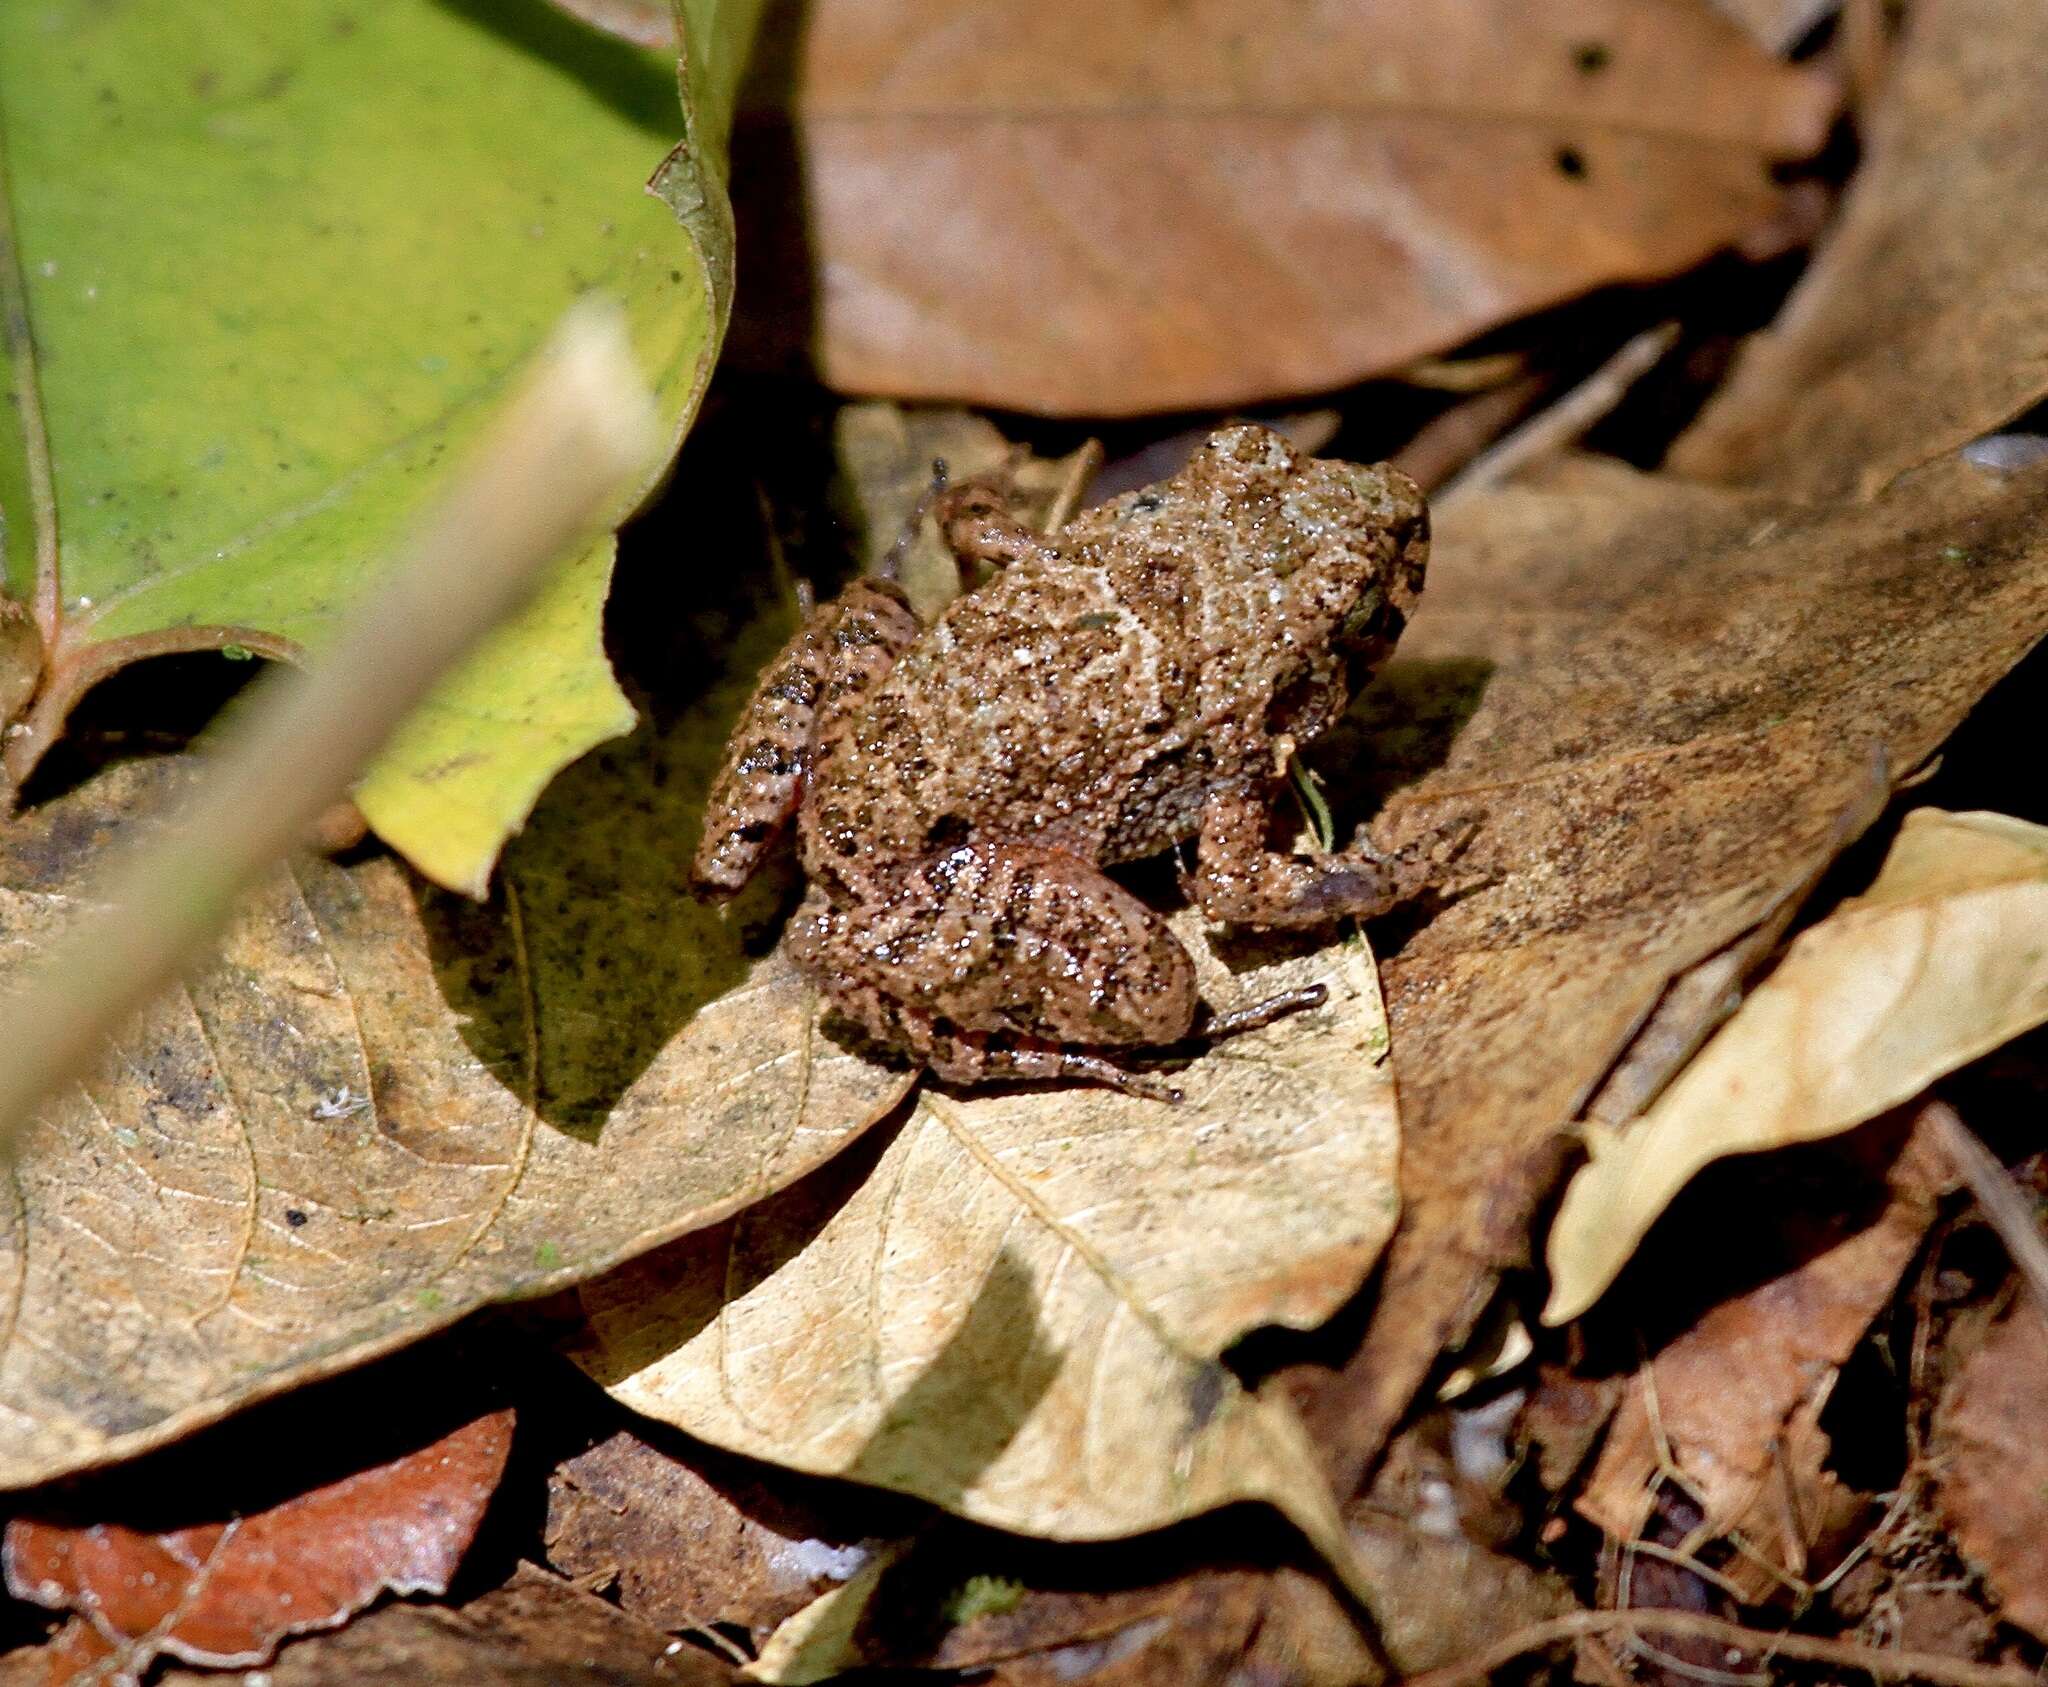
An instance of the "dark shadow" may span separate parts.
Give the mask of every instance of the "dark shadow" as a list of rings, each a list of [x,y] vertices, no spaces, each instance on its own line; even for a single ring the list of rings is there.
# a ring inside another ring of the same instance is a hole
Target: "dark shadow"
[[[850,1478],[898,1490],[914,1483],[918,1492],[947,1508],[955,1507],[1016,1436],[1056,1380],[1062,1360],[1041,1325],[1036,1294],[1029,1270],[1004,1247],[993,1261],[962,1321],[918,1378],[896,1398],[883,1424],[845,1469]]]
[[[803,43],[810,26],[811,0],[769,0],[738,101],[731,143],[738,276],[735,313],[725,352],[725,366],[752,374],[814,379],[812,352],[817,322],[817,258],[810,239],[810,199],[792,113]]]
[[[659,56],[632,46],[567,16],[542,0],[434,0],[444,10],[571,79],[659,142],[662,148],[673,146],[682,134],[680,94],[674,70]],[[517,137],[507,137],[507,145],[517,145]]]
[[[691,896],[685,878],[728,733],[763,667],[794,627],[793,614],[769,567],[746,454],[759,443],[731,426],[712,426],[693,442],[665,499],[625,533],[607,616],[607,652],[641,719],[631,735],[596,749],[552,781],[523,832],[506,848],[488,904],[422,886],[415,889],[439,983],[469,1046],[509,1089],[532,1096],[550,1126],[593,1140],[624,1091],[705,1006],[732,988],[773,948],[801,881],[786,850],[732,903],[712,906]]]
[[[1363,689],[1338,725],[1304,752],[1304,759],[1322,777],[1341,845],[1358,823],[1371,818],[1395,791],[1416,783],[1448,761],[1454,742],[1477,711],[1496,665],[1479,657],[1406,658],[1397,654]]]

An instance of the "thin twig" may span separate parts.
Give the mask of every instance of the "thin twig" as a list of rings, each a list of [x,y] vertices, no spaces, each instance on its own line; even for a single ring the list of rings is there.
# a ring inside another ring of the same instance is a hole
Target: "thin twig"
[[[659,448],[652,411],[616,314],[591,305],[571,312],[535,370],[373,597],[306,673],[280,667],[259,678],[247,709],[227,732],[205,781],[143,846],[115,859],[83,900],[90,909],[0,1013],[7,1030],[7,1059],[0,1063],[0,1153],[9,1152],[36,1106],[91,1068],[103,1046],[227,920],[241,891],[294,848],[442,674],[482,636],[525,603],[546,567],[618,511]]]
[[[1942,1148],[1966,1182],[1986,1220],[1997,1233],[2028,1286],[2041,1316],[2048,1319],[2048,1241],[2044,1239],[2030,1204],[2004,1168],[1948,1103],[1935,1099],[1923,1109],[1922,1117],[1928,1122]]]
[[[1848,1641],[1754,1630],[1700,1613],[1645,1608],[1619,1611],[1582,1611],[1528,1625],[1493,1646],[1458,1663],[1406,1678],[1405,1687],[1466,1687],[1487,1682],[1501,1668],[1519,1657],[1566,1641],[1617,1632],[1636,1634],[1649,1633],[1722,1642],[1727,1647],[1856,1670],[1880,1680],[1921,1680],[1943,1687],[2034,1687],[2034,1672],[2023,1667],[1992,1665],[1925,1652],[1885,1649]]]
[[[1665,356],[1677,339],[1680,325],[1669,321],[1633,337],[1575,389],[1521,425],[1467,465],[1445,485],[1434,501],[1438,504],[1501,483],[1530,464],[1573,445],[1619,405],[1631,388]]]

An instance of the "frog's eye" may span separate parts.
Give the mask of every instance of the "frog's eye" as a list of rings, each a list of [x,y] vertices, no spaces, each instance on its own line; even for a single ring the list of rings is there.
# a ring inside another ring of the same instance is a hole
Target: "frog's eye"
[[[1363,642],[1373,635],[1382,616],[1384,596],[1377,586],[1366,589],[1350,606],[1337,633],[1338,640],[1347,644]]]
[[[1133,499],[1132,508],[1135,513],[1152,513],[1161,508],[1165,501],[1162,495],[1156,492],[1147,491],[1139,494]]]

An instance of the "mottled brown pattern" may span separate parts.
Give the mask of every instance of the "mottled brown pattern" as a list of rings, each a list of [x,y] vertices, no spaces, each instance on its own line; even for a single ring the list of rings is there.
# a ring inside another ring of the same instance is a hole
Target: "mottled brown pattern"
[[[1190,887],[1208,914],[1240,925],[1301,926],[1376,912],[1420,887],[1443,843],[1434,837],[1391,863],[1360,848],[1316,860],[1267,850],[1268,816],[1291,754],[1341,715],[1356,679],[1391,648],[1423,585],[1428,519],[1420,494],[1397,470],[1301,459],[1279,434],[1246,425],[1218,432],[1170,482],[1102,504],[1048,538],[1013,522],[986,486],[955,488],[935,512],[957,552],[1001,569],[992,582],[954,602],[881,673],[864,670],[829,727],[812,723],[810,694],[834,682],[826,631],[837,607],[821,610],[771,667],[732,744],[713,798],[695,878],[708,889],[736,889],[792,810],[811,893],[792,930],[792,953],[850,1018],[954,1080],[1082,1076],[1151,1095],[1163,1090],[1110,1062],[1102,1052],[1178,1042],[1193,1028],[1198,1002],[1186,954],[1155,915],[1099,870],[1200,836],[1203,862]]]

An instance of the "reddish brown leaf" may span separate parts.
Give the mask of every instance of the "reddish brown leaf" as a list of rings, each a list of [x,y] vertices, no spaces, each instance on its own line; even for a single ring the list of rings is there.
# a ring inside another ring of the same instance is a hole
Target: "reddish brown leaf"
[[[2017,1307],[1965,1364],[1943,1401],[1936,1421],[1937,1468],[1942,1472],[1937,1500],[1964,1551],[1983,1572],[2006,1619],[2048,1639],[2048,1557],[2041,1548],[2048,1537],[2048,1323],[2031,1300]]]
[[[766,69],[736,138],[735,190],[756,262],[739,303],[738,339],[784,337],[810,321],[824,378],[845,390],[968,399],[1035,411],[1109,413],[1215,406],[1342,384],[1463,340],[1479,329],[1603,284],[1675,272],[1767,220],[1779,198],[1767,162],[1813,149],[1823,135],[1834,91],[1811,72],[1779,64],[1705,6],[1648,0],[1584,0],[1565,8],[1460,0],[1249,8],[1234,0],[1044,1],[824,0],[784,35],[795,62]],[[796,217],[807,221],[808,254],[794,242]]]
[[[476,1530],[510,1451],[513,1413],[501,1409],[423,1448],[250,1515],[155,1532],[125,1525],[17,1518],[5,1530],[4,1559],[7,1587],[17,1598],[81,1613],[123,1657],[122,1668],[137,1672],[159,1653],[214,1667],[260,1665],[287,1635],[338,1625],[385,1591],[442,1593]]]

